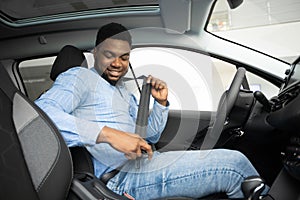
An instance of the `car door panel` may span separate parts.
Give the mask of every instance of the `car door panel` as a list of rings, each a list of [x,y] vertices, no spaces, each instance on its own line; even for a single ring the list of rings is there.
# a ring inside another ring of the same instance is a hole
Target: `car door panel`
[[[156,145],[156,147],[159,151],[180,150],[195,149],[199,148],[204,137],[206,133],[212,117],[212,112],[208,111],[198,111],[182,110],[184,111],[176,110],[170,110],[167,123],[165,128],[159,141]]]

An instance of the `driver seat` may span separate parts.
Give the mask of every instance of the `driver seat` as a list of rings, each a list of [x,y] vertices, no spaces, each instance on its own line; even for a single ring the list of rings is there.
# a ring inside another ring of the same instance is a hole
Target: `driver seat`
[[[88,68],[88,65],[85,56],[81,50],[74,46],[70,45],[65,45],[59,52],[52,66],[50,74],[50,77],[54,82],[58,76],[69,69],[75,67],[83,67]],[[69,147],[71,154],[73,162],[73,166],[75,174],[80,174],[85,173],[94,174],[94,169],[90,153],[89,153],[85,147],[80,147],[74,146],[76,147]],[[110,178],[115,175],[117,171],[115,170],[110,173],[105,174],[101,177],[101,181],[106,184]]]

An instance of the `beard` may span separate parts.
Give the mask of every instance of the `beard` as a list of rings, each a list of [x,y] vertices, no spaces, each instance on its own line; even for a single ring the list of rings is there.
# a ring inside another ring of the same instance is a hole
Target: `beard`
[[[114,86],[116,85],[118,81],[114,81],[109,79],[107,75],[108,74],[102,73],[101,77],[109,83]],[[119,80],[120,80],[120,79],[119,78]]]

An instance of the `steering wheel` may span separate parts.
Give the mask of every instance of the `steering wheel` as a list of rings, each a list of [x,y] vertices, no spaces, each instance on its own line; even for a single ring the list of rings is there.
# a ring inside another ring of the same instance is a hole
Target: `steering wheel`
[[[202,144],[201,149],[211,149],[215,146],[219,139],[224,127],[226,120],[230,113],[237,99],[239,91],[245,77],[246,70],[244,68],[240,67],[238,69],[228,90],[225,91],[222,95],[219,102],[216,114],[216,118],[214,122],[209,126],[208,131],[206,135]]]

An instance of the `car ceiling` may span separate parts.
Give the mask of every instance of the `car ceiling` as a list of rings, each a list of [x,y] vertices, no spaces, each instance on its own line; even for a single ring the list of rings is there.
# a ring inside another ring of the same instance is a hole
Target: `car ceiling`
[[[95,35],[98,28],[107,23],[114,21],[122,24],[130,29],[155,27],[158,28],[168,28],[177,31],[178,34],[171,34],[173,38],[182,35],[182,33],[188,33],[189,35],[198,34],[205,24],[210,9],[206,9],[213,4],[214,0],[195,0],[191,1],[173,0],[161,0],[159,5],[148,5],[128,7],[115,8],[95,10],[89,13],[81,12],[76,12],[71,15],[53,15],[48,17],[27,19],[24,21],[12,21],[2,16],[0,26],[1,33],[0,36],[0,48],[2,53],[0,59],[19,58],[26,58],[39,55],[55,53],[65,44],[72,44],[82,49],[89,49],[93,48]],[[147,44],[147,40],[155,40],[155,37],[149,37],[147,31],[143,30],[135,41],[144,40],[139,43]],[[17,48],[18,45],[27,46],[31,48],[30,50],[25,48]],[[178,9],[177,15],[174,17],[173,13],[174,9]],[[182,5],[193,2],[193,7]],[[134,4],[139,1],[130,1],[125,1]],[[178,21],[186,26],[178,26]],[[114,3],[118,2],[113,0],[108,2]],[[182,7],[187,7],[186,12]],[[167,40],[171,38],[166,35]],[[146,2],[156,2],[147,0]],[[177,1],[178,7],[175,6]],[[31,3],[31,7],[35,4]]]
[[[266,67],[270,66],[281,68],[286,68],[286,64],[275,60],[259,53],[230,42],[218,38],[205,31],[206,24],[211,12],[211,8],[217,0],[158,0],[159,5],[151,5],[129,6],[114,8],[109,8],[94,10],[90,12],[80,11],[67,15],[55,14],[38,18],[29,18],[24,21],[13,21],[2,14],[0,18],[0,60],[19,60],[48,55],[55,55],[65,44],[70,44],[84,50],[91,50],[94,46],[96,33],[99,27],[110,22],[115,22],[120,23],[129,28],[134,38],[133,42],[134,46],[172,46],[210,53],[252,66]],[[236,55],[243,55],[238,61]],[[0,0],[1,4],[7,0]],[[226,46],[226,48],[220,48],[220,46]],[[251,59],[254,55],[255,60]],[[71,0],[65,2],[73,2]],[[116,2],[112,0],[111,3]]]
[[[103,24],[104,24],[108,21],[116,20],[121,22],[125,25],[127,25],[131,28],[139,27],[144,26],[161,26],[161,21],[159,18],[159,6],[157,5],[155,6],[137,6],[116,8],[102,9],[98,9],[87,11],[78,11],[61,13],[46,15],[48,12],[42,13],[46,16],[32,17],[21,19],[14,20],[12,17],[8,17],[1,11],[0,23],[0,27],[1,31],[0,39],[6,39],[21,36],[40,33],[48,33],[52,31],[58,31],[82,29],[88,29],[99,28]],[[34,8],[30,11],[35,12]],[[30,16],[28,13],[26,16]],[[59,10],[56,11],[60,12]]]

